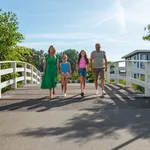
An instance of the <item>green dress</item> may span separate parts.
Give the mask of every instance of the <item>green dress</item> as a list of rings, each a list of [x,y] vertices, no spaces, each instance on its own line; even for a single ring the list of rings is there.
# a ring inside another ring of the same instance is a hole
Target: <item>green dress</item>
[[[51,89],[56,87],[57,83],[57,59],[58,61],[57,57],[50,57],[50,55],[47,55],[45,56],[46,60],[46,66],[45,71],[41,84],[41,89]]]

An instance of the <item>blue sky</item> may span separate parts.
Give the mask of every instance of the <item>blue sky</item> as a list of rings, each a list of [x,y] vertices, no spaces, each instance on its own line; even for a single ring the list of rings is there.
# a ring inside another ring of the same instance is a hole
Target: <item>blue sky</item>
[[[150,0],[27,0],[23,1],[19,0],[6,0],[1,2],[0,7],[5,11],[12,11],[17,14],[19,22],[19,31],[25,36],[25,40],[21,43],[19,45],[25,46],[30,48],[34,48],[38,50],[42,49],[46,51],[51,44],[55,46],[58,52],[71,48],[78,50],[85,49],[89,55],[95,47],[95,43],[101,43],[102,49],[106,51],[107,56],[110,61],[120,60],[122,56],[136,49],[150,49],[150,42],[142,41],[142,36],[146,34],[143,28],[150,23],[150,10],[149,8],[150,4]]]

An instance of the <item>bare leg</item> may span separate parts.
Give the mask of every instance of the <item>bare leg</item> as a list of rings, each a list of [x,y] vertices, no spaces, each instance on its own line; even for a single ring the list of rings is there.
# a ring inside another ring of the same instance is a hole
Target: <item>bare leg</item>
[[[64,86],[65,85],[64,93],[66,93],[67,89],[68,78],[65,78]]]
[[[64,92],[65,84],[65,79],[66,78],[62,77],[61,82],[62,92]]]
[[[83,77],[83,92],[85,90],[86,78],[87,77]]]
[[[98,79],[96,77],[94,80],[96,91],[98,88]]]
[[[55,95],[55,88],[53,88],[53,95]]]
[[[101,87],[103,91],[104,89],[104,79],[101,79]]]
[[[61,80],[61,88],[63,92],[63,85]]]
[[[50,94],[50,98],[52,98],[52,96],[51,89],[49,89]]]
[[[84,84],[83,80],[83,76],[80,76],[79,80],[80,78],[80,87],[82,93],[83,91],[83,84]]]

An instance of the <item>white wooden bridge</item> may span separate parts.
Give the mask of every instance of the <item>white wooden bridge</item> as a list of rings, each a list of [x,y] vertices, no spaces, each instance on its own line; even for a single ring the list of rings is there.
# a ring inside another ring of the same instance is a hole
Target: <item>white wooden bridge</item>
[[[114,67],[108,68],[108,72],[106,73],[107,81],[105,88],[107,95],[103,98],[94,94],[94,84],[86,84],[85,98],[81,98],[80,93],[79,84],[68,84],[68,92],[66,98],[60,98],[59,96],[61,89],[60,83],[56,89],[56,97],[51,100],[45,96],[49,94],[48,90],[40,90],[41,74],[34,66],[24,62],[14,61],[6,61],[4,62],[0,62],[1,66],[0,73],[0,79],[4,75],[11,75],[12,79],[5,81],[0,80],[0,89],[10,85],[12,89],[6,92],[1,94],[0,103],[0,149],[3,150],[57,150],[92,150],[90,149],[97,150],[100,148],[104,150],[129,150],[148,150],[150,146],[150,121],[149,117],[150,111],[150,62],[146,61],[139,61],[144,67],[140,68],[136,68],[132,65],[135,61],[119,61],[113,63]],[[130,88],[133,83],[141,86],[145,89],[143,93],[135,91]],[[145,79],[141,81],[133,76],[137,73]],[[124,86],[119,85],[119,80],[126,80],[126,85]],[[22,87],[17,87],[17,82],[22,82],[24,86]],[[2,69],[5,64],[10,67],[6,69]],[[122,63],[126,64],[126,67],[121,67]],[[19,73],[18,77],[13,76],[17,73]],[[114,79],[114,84],[109,82]],[[124,73],[120,75],[120,71]]]
[[[108,68],[108,70],[106,74],[106,78],[107,84],[109,84],[111,80],[112,79],[113,79],[115,84],[119,84],[119,80],[125,80],[126,84],[126,87],[131,87],[132,83],[139,85],[142,87],[144,87],[144,91],[143,96],[146,97],[150,97],[150,61],[134,61],[128,60],[130,61],[121,61],[113,62],[112,64],[114,67],[110,69],[110,65]],[[12,90],[13,89],[17,89],[17,82],[18,82],[22,81],[23,85],[30,84],[37,84],[38,87],[41,81],[41,73],[32,65],[25,62],[15,61],[0,61],[0,98],[2,97],[1,90],[5,87],[11,85]],[[4,75],[9,75],[11,74],[16,75],[14,74],[19,73],[19,77],[13,76],[13,78],[6,81],[1,82],[1,77]],[[136,62],[138,62],[144,64],[142,68],[135,68],[132,64]],[[139,74],[143,76],[144,77],[144,81],[140,80],[140,78],[134,78],[133,74]],[[10,67],[6,69],[2,69],[2,65],[6,65],[4,64],[9,64]],[[124,75],[122,75],[121,76],[120,71],[124,70]],[[120,67],[120,63],[121,64],[124,63],[125,65],[124,67]]]

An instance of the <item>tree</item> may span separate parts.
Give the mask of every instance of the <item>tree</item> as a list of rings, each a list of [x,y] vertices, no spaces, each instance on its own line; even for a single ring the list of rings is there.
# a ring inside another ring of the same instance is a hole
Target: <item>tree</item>
[[[72,80],[78,80],[78,74],[75,70],[74,73],[72,75]]]
[[[145,36],[143,36],[143,40],[147,40],[150,41],[150,23],[147,27],[146,26],[144,30],[148,32],[149,33]]]
[[[72,71],[73,73],[76,69],[76,63],[78,55],[78,51],[77,51],[73,49],[69,49],[67,50],[66,50],[63,52],[58,53],[59,57],[58,57],[60,62],[62,62],[62,55],[65,54],[68,56],[68,62],[70,62]]]
[[[16,14],[15,14],[11,12],[3,12],[0,8],[0,60],[10,60],[12,59],[12,55],[10,54],[14,54],[15,55],[14,51],[12,51],[17,44],[17,43],[21,42],[24,38],[22,34],[18,32],[19,27],[18,26],[19,23],[18,23]]]
[[[38,51],[34,49],[31,49],[32,55],[32,59],[33,57],[31,64],[33,64],[36,68],[40,69],[40,65],[43,63],[44,57],[44,51],[42,50]]]

